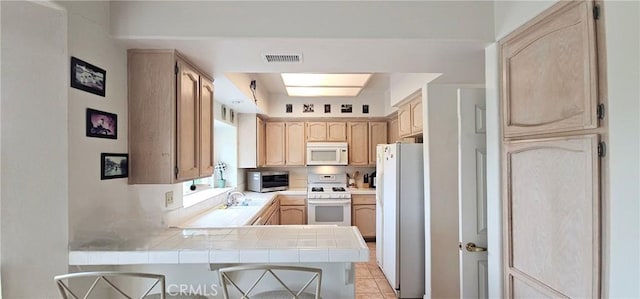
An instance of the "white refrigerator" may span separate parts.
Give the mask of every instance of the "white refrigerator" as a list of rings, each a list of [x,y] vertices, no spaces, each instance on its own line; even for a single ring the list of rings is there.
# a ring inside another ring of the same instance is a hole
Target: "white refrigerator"
[[[425,283],[424,275],[425,257],[424,184],[423,148],[422,144],[407,144],[398,143],[386,145],[377,145],[376,182],[376,260],[390,284],[400,298],[422,298],[425,293],[424,287]]]

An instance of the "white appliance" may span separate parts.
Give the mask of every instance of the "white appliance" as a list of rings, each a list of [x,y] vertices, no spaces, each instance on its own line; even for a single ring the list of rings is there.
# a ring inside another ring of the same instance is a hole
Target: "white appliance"
[[[312,142],[307,144],[307,165],[348,165],[348,146],[346,142]]]
[[[376,256],[377,262],[387,279],[399,298],[422,298],[425,293],[424,262],[425,264],[425,243],[423,149],[422,144],[404,144],[398,143],[387,145],[378,145],[376,171],[378,183],[376,190],[376,223]]]
[[[320,167],[324,170],[322,173],[310,172],[308,176],[307,206],[308,224],[332,225],[351,226],[351,194],[347,191],[346,184],[347,181],[345,169],[341,167],[335,167],[326,166]],[[327,173],[327,169],[334,169],[333,173]]]

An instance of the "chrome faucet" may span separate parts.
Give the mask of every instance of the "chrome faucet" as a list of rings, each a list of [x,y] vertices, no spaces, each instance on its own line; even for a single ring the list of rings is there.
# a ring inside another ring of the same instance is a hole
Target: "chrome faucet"
[[[236,195],[240,195],[243,198],[247,196],[243,193],[238,191],[233,191],[235,192],[231,192],[227,193],[227,204],[226,202],[227,207],[232,206],[237,204],[238,202],[236,198]]]

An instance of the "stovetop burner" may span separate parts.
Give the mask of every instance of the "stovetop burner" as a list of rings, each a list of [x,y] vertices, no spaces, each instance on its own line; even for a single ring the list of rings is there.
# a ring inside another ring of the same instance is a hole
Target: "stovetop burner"
[[[332,191],[337,192],[342,192],[346,191],[344,187],[332,187]]]
[[[312,187],[311,190],[313,192],[324,192],[324,188],[322,187]]]

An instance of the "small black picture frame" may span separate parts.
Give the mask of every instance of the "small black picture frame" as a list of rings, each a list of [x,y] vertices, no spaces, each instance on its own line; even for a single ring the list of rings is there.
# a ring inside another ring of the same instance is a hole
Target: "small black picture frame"
[[[101,165],[100,169],[101,173],[101,180],[113,179],[118,178],[124,178],[128,177],[128,154],[116,153],[101,153]]]
[[[106,92],[106,70],[72,56],[70,63],[70,77],[71,87],[78,89],[104,97]]]
[[[364,104],[363,106],[362,104],[362,113],[364,114],[368,114],[369,112],[369,106],[368,104]]]
[[[324,113],[331,113],[331,105],[329,104],[325,104],[324,107]]]
[[[313,113],[315,109],[314,108],[314,104],[303,104],[303,113]]]
[[[352,113],[353,109],[353,108],[352,104],[342,104],[341,107],[341,113]]]
[[[286,104],[286,113],[291,113],[293,112],[292,105],[293,104]]]
[[[87,108],[86,115],[86,136],[89,137],[105,138],[112,139],[117,139],[118,126],[117,119],[117,115],[112,113],[97,110],[89,108]]]

